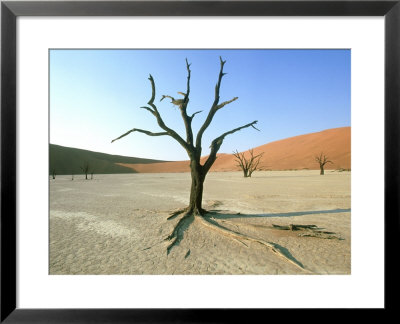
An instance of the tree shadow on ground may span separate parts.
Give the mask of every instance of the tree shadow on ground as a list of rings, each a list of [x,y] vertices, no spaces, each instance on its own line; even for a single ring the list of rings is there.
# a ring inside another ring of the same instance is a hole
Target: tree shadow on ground
[[[285,217],[302,216],[320,214],[325,214],[342,213],[351,212],[351,208],[346,209],[339,209],[327,210],[305,211],[294,212],[278,213],[274,213],[252,214],[230,213],[228,211],[220,210],[209,210],[208,212],[212,214],[214,218],[219,219],[223,219],[246,218],[258,218],[262,217],[266,218],[279,217]]]

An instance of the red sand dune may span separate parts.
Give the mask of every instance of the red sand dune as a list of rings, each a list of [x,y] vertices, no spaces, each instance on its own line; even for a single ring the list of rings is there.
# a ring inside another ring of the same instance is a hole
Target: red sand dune
[[[319,165],[315,160],[315,156],[323,152],[333,163],[326,164],[325,169],[351,169],[351,127],[338,128],[330,129],[315,133],[297,136],[273,142],[254,148],[254,154],[264,153],[259,165],[259,169],[264,170],[284,170],[319,169]],[[145,164],[127,164],[119,163],[117,164],[131,168],[140,173],[184,172],[190,172],[189,161],[178,161],[176,162],[169,162]],[[218,154],[218,157],[210,171],[231,171],[240,170],[232,154]],[[202,159],[203,163],[207,157],[203,157]]]

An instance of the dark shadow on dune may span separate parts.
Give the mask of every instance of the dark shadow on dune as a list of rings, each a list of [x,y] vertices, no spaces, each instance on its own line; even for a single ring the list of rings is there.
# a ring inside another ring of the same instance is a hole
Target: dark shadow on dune
[[[346,209],[338,209],[328,210],[306,211],[294,212],[280,213],[276,213],[254,214],[234,214],[224,213],[224,210],[209,210],[210,213],[212,213],[214,218],[219,219],[246,218],[271,217],[284,217],[303,216],[317,214],[327,214],[340,213],[351,212],[350,208]]]

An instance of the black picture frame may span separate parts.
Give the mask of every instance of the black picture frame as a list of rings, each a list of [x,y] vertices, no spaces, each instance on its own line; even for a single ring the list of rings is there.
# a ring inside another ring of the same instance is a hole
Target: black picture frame
[[[16,46],[17,40],[16,19],[20,16],[383,16],[385,20],[385,157],[385,173],[384,177],[385,197],[385,293],[384,310],[393,310],[397,304],[394,295],[399,280],[392,260],[396,258],[400,224],[399,165],[400,147],[399,143],[400,73],[400,0],[388,1],[320,1],[276,1],[270,0],[250,1],[165,1],[1,1],[1,8],[1,316],[0,321],[7,323],[174,323],[206,323],[235,322],[244,315],[250,319],[265,318],[265,311],[277,311],[268,309],[102,309],[17,309],[16,264],[16,192],[17,188],[16,177],[16,137],[17,133],[16,116]]]

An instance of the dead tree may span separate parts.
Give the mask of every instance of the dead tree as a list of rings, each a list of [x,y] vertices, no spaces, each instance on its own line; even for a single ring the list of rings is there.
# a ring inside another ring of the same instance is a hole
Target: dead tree
[[[151,84],[152,94],[147,106],[141,107],[151,113],[156,119],[158,124],[163,131],[161,132],[151,132],[143,129],[133,128],[112,141],[113,142],[122,138],[133,132],[140,132],[150,136],[170,136],[180,144],[185,150],[189,156],[192,182],[188,207],[184,209],[187,214],[204,215],[206,211],[202,207],[203,185],[206,176],[217,157],[217,153],[221,146],[226,136],[234,133],[248,127],[255,127],[257,120],[226,132],[214,139],[211,143],[210,147],[211,151],[203,166],[200,162],[202,151],[202,136],[212,121],[217,111],[238,99],[238,96],[226,101],[220,103],[220,88],[222,79],[225,74],[223,69],[226,62],[220,58],[220,70],[215,90],[215,97],[206,119],[195,137],[192,130],[192,121],[196,114],[202,111],[198,111],[188,116],[187,107],[189,102],[190,88],[190,80],[191,74],[190,65],[186,59],[187,79],[186,93],[180,92],[184,99],[177,99],[168,95],[163,95],[160,101],[166,98],[171,99],[171,103],[175,105],[179,108],[186,132],[186,139],[182,138],[179,134],[165,124],[154,102],[156,95],[155,83],[151,74],[149,78]]]
[[[320,175],[324,175],[324,168],[325,164],[329,163],[333,163],[332,161],[328,160],[328,157],[321,152],[320,155],[315,156],[315,160],[319,163],[320,169]]]
[[[236,159],[234,160],[236,161],[243,172],[245,178],[247,177],[251,177],[252,173],[256,170],[260,162],[263,153],[257,154],[259,155],[254,155],[253,149],[252,149],[250,150],[249,151],[250,157],[246,159],[245,153],[239,153],[237,150],[233,152],[233,156],[234,155]]]
[[[56,177],[56,171],[54,167],[52,170],[52,179],[55,179]]]
[[[226,132],[217,137],[211,142],[210,149],[210,153],[202,165],[200,162],[202,151],[202,138],[204,133],[209,126],[217,112],[224,107],[238,99],[238,96],[231,99],[220,103],[220,88],[222,79],[225,74],[223,69],[226,62],[220,58],[220,69],[215,89],[214,99],[207,116],[195,137],[192,128],[192,120],[201,110],[188,115],[187,108],[189,103],[191,71],[189,62],[186,59],[187,79],[186,93],[180,92],[184,99],[177,99],[168,95],[163,95],[160,101],[166,98],[170,99],[172,104],[176,106],[179,110],[185,127],[186,134],[186,138],[181,137],[177,132],[167,126],[161,116],[157,107],[154,103],[156,95],[156,89],[153,77],[149,76],[152,91],[150,99],[147,106],[141,107],[153,115],[162,131],[154,132],[137,128],[134,128],[111,141],[113,142],[122,138],[134,132],[138,132],[143,133],[149,136],[170,136],[180,144],[188,154],[190,160],[191,186],[189,201],[188,206],[171,214],[167,219],[173,219],[179,215],[183,215],[174,227],[172,232],[165,240],[170,242],[167,248],[167,255],[183,238],[184,232],[190,225],[194,221],[223,235],[228,236],[241,244],[247,246],[244,241],[260,244],[288,262],[300,268],[304,271],[310,272],[285,249],[275,243],[251,237],[228,228],[220,224],[213,219],[213,211],[208,212],[202,207],[203,185],[207,174],[217,157],[217,153],[226,137],[245,128],[251,127],[258,130],[255,126],[257,120]],[[185,253],[185,258],[190,255],[190,250]]]
[[[85,162],[83,166],[80,167],[82,171],[85,175],[85,179],[88,180],[88,175],[90,167],[89,163],[87,162]]]

